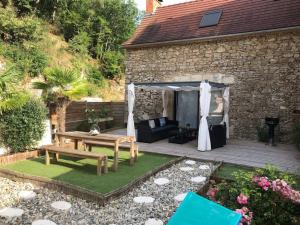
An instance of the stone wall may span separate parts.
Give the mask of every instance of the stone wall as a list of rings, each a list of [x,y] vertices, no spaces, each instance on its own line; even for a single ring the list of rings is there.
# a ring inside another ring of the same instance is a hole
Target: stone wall
[[[300,57],[300,30],[291,32],[272,33],[261,35],[209,41],[205,41],[183,45],[171,45],[167,46],[135,49],[128,49],[126,57],[126,83],[137,82],[195,81],[207,80],[229,84],[231,88],[230,119],[232,137],[237,138],[256,139],[256,128],[263,124],[266,116],[280,117],[280,125],[281,139],[285,141],[290,140],[292,129],[294,125],[293,112],[299,103]],[[161,102],[161,93],[145,91],[137,91],[136,98],[135,117],[139,120],[148,116],[153,117],[158,115],[162,111]]]

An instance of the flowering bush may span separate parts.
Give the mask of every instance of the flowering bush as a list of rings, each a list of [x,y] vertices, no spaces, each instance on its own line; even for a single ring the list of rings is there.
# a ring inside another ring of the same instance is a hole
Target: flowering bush
[[[293,179],[288,175],[277,170],[273,167],[268,166],[264,169],[259,169],[254,172],[245,172],[241,171],[234,173],[235,181],[229,182],[224,181],[211,187],[211,188],[208,192],[210,199],[219,203],[241,214],[242,218],[239,225],[300,225],[300,193],[292,188],[289,184],[294,184]]]

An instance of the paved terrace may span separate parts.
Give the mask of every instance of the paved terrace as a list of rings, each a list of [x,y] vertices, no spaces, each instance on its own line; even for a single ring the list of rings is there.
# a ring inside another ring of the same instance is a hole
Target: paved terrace
[[[300,151],[291,145],[280,144],[275,147],[268,146],[263,143],[253,141],[239,140],[230,140],[228,144],[224,147],[215,149],[211,151],[203,152],[197,151],[197,143],[194,141],[181,145],[177,144],[168,143],[167,139],[149,144],[145,143],[138,143],[140,151],[149,152],[179,156],[185,156],[205,160],[224,161],[222,162],[254,167],[263,167],[267,164],[271,164],[282,170],[300,174]],[[117,134],[126,134],[125,128],[111,132]]]

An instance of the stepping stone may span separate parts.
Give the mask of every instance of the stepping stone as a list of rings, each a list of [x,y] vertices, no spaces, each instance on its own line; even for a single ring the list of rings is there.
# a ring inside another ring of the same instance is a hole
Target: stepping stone
[[[145,223],[145,225],[163,225],[163,221],[154,219],[148,219]]]
[[[157,178],[159,179],[155,179],[154,182],[155,184],[160,185],[165,185],[169,183],[169,179],[165,178]]]
[[[194,170],[194,168],[190,167],[180,167],[180,170],[186,172]]]
[[[63,201],[56,201],[58,202],[53,202],[51,205],[54,209],[59,210],[69,210],[71,208],[71,204],[69,202]]]
[[[58,225],[52,221],[48,220],[34,220],[36,221],[32,222],[32,225]]]
[[[185,164],[190,165],[195,165],[196,163],[196,161],[192,160],[189,160],[185,161]]]
[[[199,169],[204,170],[210,169],[211,168],[207,165],[201,165],[200,164]]]
[[[33,191],[20,191],[18,194],[18,196],[23,200],[27,200],[25,201],[30,200],[31,200],[35,198],[36,197],[36,193]]]
[[[151,197],[145,196],[138,196],[140,197],[136,197],[132,200],[136,203],[143,204],[143,203],[146,204],[153,203],[155,199]]]
[[[196,176],[198,177],[192,177],[191,180],[192,182],[197,183],[201,183],[206,181],[206,177],[200,176]]]
[[[17,217],[21,216],[24,212],[23,210],[18,208],[13,208],[8,207],[0,209],[0,216],[5,217]]]
[[[182,193],[174,197],[175,200],[180,202],[183,201],[187,194],[188,193]]]

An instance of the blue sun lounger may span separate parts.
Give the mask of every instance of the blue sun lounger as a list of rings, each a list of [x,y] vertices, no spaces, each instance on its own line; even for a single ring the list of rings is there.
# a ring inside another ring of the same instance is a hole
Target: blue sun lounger
[[[241,215],[214,202],[200,196],[192,192],[189,192],[183,201],[169,221],[166,225],[238,225],[241,218]]]

